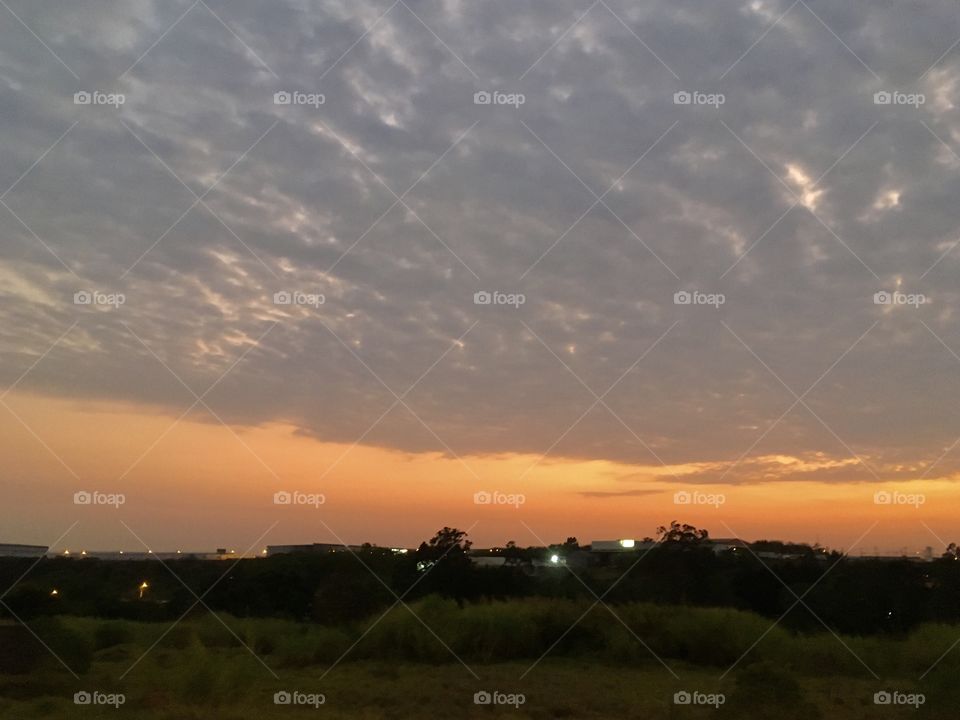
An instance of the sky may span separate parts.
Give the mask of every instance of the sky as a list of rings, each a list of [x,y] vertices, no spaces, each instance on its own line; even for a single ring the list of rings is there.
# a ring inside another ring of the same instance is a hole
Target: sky
[[[960,23],[954,3],[797,2],[569,0],[185,1],[3,0],[0,22],[0,541],[94,548],[257,548],[270,543],[328,541],[412,546],[446,524],[468,529],[478,545],[648,536],[673,518],[706,526],[712,535],[816,541],[855,552],[940,547],[957,537],[960,346],[957,307]]]

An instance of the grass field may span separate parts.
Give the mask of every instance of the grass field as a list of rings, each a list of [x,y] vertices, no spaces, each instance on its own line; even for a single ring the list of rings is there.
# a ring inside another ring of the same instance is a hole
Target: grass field
[[[799,638],[771,625],[773,621],[738,611],[632,605],[614,608],[626,626],[602,607],[593,608],[567,635],[563,634],[587,607],[550,599],[459,607],[433,597],[411,607],[430,629],[403,607],[386,614],[355,646],[354,642],[377,619],[343,628],[278,620],[221,617],[230,630],[210,615],[187,618],[176,625],[79,618],[44,619],[31,624],[39,636],[79,676],[78,680],[45,649],[13,647],[27,641],[21,627],[0,649],[0,718],[35,718],[258,719],[316,716],[347,719],[432,718],[451,713],[463,718],[693,718],[860,719],[901,716],[956,717],[960,691],[955,689],[960,652],[951,652],[936,662],[960,636],[960,627],[926,626],[903,638],[838,638],[826,633]],[[921,707],[875,705],[874,692],[923,693]],[[75,705],[74,692],[123,693],[123,705]],[[675,704],[678,691],[724,697],[721,706]],[[475,694],[486,691],[514,704],[474,704]],[[297,699],[315,704],[275,704],[277,692],[301,693]]]
[[[118,684],[115,678],[123,663],[103,661],[81,684],[68,677],[45,681],[41,687],[28,688],[36,682],[22,678],[4,681],[0,718],[105,718],[134,717],[162,720],[237,720],[298,717],[314,714],[341,719],[436,718],[452,712],[461,718],[622,718],[651,719],[716,717],[716,709],[673,705],[673,695],[680,688],[698,688],[711,692],[733,688],[734,681],[718,683],[717,674],[690,667],[676,667],[680,682],[653,665],[637,668],[613,667],[569,660],[545,660],[523,680],[518,680],[530,663],[502,663],[472,667],[481,679],[476,681],[460,664],[431,665],[413,664],[394,665],[370,661],[346,664],[319,682],[322,669],[312,667],[282,670],[279,682],[244,656],[246,652],[222,651],[212,657],[209,670],[179,669],[176,656],[163,651],[161,662],[170,666],[163,672],[151,671]],[[875,718],[879,709],[871,703],[874,683],[861,680],[804,680],[804,691],[828,718]],[[73,687],[126,691],[126,702],[121,708],[73,705]],[[326,701],[318,710],[274,705],[273,693],[298,687],[307,692],[323,692]],[[496,689],[525,695],[525,703],[519,707],[474,705],[475,692]],[[755,708],[757,714],[737,717],[797,717],[777,711],[776,703]],[[10,695],[21,694],[28,696],[11,700]]]

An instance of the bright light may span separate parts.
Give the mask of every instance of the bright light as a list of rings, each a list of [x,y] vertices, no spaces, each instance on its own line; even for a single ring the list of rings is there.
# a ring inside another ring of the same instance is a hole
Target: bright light
[[[70,551],[68,550],[64,550],[64,555],[66,556],[70,555]]]
[[[138,586],[139,592],[139,599],[143,597],[144,593],[148,588],[149,587],[148,582],[144,581]]]
[[[558,564],[559,562],[559,556],[555,554],[554,554],[550,556],[550,562],[554,564]]]
[[[60,594],[59,593],[57,589],[53,589],[50,593],[50,596],[52,597],[56,597]]]
[[[635,545],[635,541],[632,539],[621,539],[619,542],[622,548],[633,548]]]

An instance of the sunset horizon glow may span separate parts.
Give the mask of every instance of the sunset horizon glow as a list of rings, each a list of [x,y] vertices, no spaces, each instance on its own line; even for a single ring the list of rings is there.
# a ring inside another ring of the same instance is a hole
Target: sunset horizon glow
[[[34,517],[8,520],[3,541],[49,545],[55,538],[45,528],[73,529],[52,551],[74,548],[134,551],[188,549],[208,551],[224,545],[255,556],[267,545],[321,542],[414,547],[443,525],[468,529],[476,547],[501,546],[512,539],[522,546],[558,543],[573,535],[584,545],[595,539],[654,536],[656,528],[675,519],[709,529],[711,536],[815,543],[854,554],[916,554],[928,546],[941,550],[936,533],[951,526],[951,512],[942,510],[960,499],[954,478],[919,479],[908,484],[850,481],[812,482],[802,479],[803,460],[772,456],[768,461],[788,468],[784,479],[746,484],[683,482],[700,466],[629,465],[608,461],[521,454],[452,456],[443,452],[410,453],[359,444],[327,443],[297,433],[297,427],[276,422],[258,427],[226,427],[210,415],[184,417],[158,409],[92,400],[56,399],[17,392],[5,401],[31,427],[43,428],[46,447],[10,414],[0,421],[5,454],[10,458],[20,448],[20,461],[9,468],[25,481],[10,488],[39,508]],[[59,507],[77,488],[125,495],[122,507]],[[323,494],[325,501],[320,507],[275,506],[272,493],[284,490]],[[876,506],[874,493],[899,489],[924,495],[924,505]],[[523,496],[523,507],[475,504],[475,491]],[[677,503],[677,492],[722,497],[712,505]],[[721,473],[736,462],[732,459],[713,463]],[[261,542],[248,546],[270,527]]]

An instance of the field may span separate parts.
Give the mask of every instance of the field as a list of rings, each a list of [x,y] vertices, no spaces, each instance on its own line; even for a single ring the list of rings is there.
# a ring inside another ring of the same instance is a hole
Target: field
[[[82,618],[42,618],[31,622],[32,629],[80,679],[74,676],[21,627],[5,624],[0,656],[0,718],[40,718],[255,719],[318,716],[347,719],[430,718],[453,711],[462,718],[778,718],[873,718],[910,712],[923,717],[955,717],[960,690],[955,689],[960,652],[951,652],[937,662],[960,636],[960,627],[926,625],[903,637],[838,638],[827,632],[804,636],[790,634],[767,619],[734,610],[681,608],[641,604],[614,606],[617,617],[603,607],[563,600],[528,600],[458,606],[451,601],[429,598],[405,608],[394,608],[356,642],[378,617],[345,628],[279,620],[189,616],[170,630],[170,624]],[[923,695],[922,706],[876,706],[874,694],[883,691]],[[73,703],[76,692],[124,695],[121,706]],[[685,692],[701,700],[721,705],[675,704],[673,695]],[[498,704],[475,704],[477,692],[497,693]],[[275,704],[277,692],[289,692],[300,704]]]

